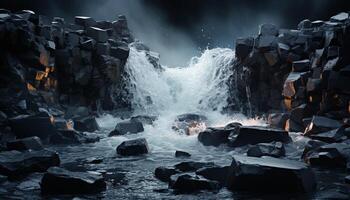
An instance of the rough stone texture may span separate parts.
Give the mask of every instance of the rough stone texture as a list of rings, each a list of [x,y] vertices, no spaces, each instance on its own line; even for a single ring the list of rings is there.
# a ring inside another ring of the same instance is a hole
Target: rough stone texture
[[[198,177],[186,174],[184,175],[180,175],[175,181],[175,182],[170,185],[172,189],[176,190],[176,192],[181,193],[188,193],[197,192],[201,190],[216,190],[220,189],[220,186],[218,182],[216,181],[212,181]]]
[[[230,129],[218,128],[208,128],[204,131],[199,133],[198,135],[198,139],[203,145],[208,146],[219,146],[220,144],[224,144],[229,142],[229,140],[228,138],[231,132],[231,130]]]
[[[35,136],[33,137],[26,138],[22,139],[19,139],[7,142],[7,149],[10,150],[16,150],[20,151],[32,149],[30,150],[42,150],[43,148],[43,146],[41,142],[40,138],[39,138]]]
[[[103,176],[84,172],[73,172],[60,168],[56,167],[52,167],[44,175],[41,181],[41,190],[43,194],[88,194],[100,192],[106,190],[107,187],[105,182]]]
[[[57,166],[60,164],[60,160],[58,154],[54,152],[46,150],[39,150],[41,151],[23,152],[23,153],[16,151],[8,151],[0,153],[0,173],[7,176],[12,179],[15,178],[19,178],[33,172],[42,172],[46,171],[49,167],[53,166]]]
[[[149,151],[148,143],[147,143],[146,139],[142,138],[138,139],[137,139],[125,141],[117,147],[117,153],[123,156],[135,156],[145,154],[147,154]]]
[[[316,180],[313,171],[303,163],[289,160],[285,160],[269,157],[257,158],[241,156],[234,156],[233,161],[231,165],[232,175],[230,175],[230,179],[229,188],[233,190],[256,191],[267,192],[306,192],[304,193],[312,192],[316,187]],[[266,182],[268,179],[268,185]]]
[[[245,145],[252,144],[252,145],[260,143],[278,142],[287,143],[291,142],[291,138],[289,136],[288,132],[282,130],[260,127],[253,127],[243,126],[238,129],[238,130],[236,135],[231,136],[230,141],[230,146],[235,147],[243,146]]]

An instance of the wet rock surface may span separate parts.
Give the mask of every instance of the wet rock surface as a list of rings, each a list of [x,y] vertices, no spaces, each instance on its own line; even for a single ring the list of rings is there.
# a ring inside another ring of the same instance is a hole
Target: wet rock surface
[[[148,144],[145,138],[139,138],[141,139],[137,139],[125,141],[117,147],[117,153],[123,156],[135,156],[149,153],[149,149]]]

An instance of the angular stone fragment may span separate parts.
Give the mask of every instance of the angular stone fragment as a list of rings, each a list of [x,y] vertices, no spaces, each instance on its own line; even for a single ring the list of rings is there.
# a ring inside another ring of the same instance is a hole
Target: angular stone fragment
[[[323,145],[318,148],[314,150],[309,151],[304,157],[305,161],[311,165],[314,166],[324,167],[328,168],[337,167],[345,168],[349,159],[350,159],[350,148],[348,144],[344,143],[333,143],[331,144]]]
[[[253,49],[254,43],[254,39],[253,37],[249,37],[247,38],[238,38],[236,39],[235,48],[235,53],[237,58],[241,60],[244,60],[249,54]]]
[[[233,157],[233,161],[231,165],[232,174],[229,177],[229,189],[241,191],[268,192],[266,193],[274,192],[306,192],[304,193],[312,192],[316,187],[316,181],[315,176],[311,168],[307,167],[304,163],[296,161],[279,159],[270,157],[256,158],[252,157],[238,156],[239,155]]]
[[[293,72],[306,72],[310,70],[311,64],[310,65],[310,60],[306,59],[306,60],[297,61],[293,62],[292,69]]]
[[[41,142],[40,138],[39,138],[35,136],[33,137],[26,138],[22,139],[19,139],[12,141],[7,142],[7,146],[8,150],[15,150],[22,151],[31,149],[32,150],[42,150],[43,148],[43,146]]]
[[[247,152],[247,156],[256,157],[268,156],[272,157],[276,157],[276,158],[280,157],[285,156],[285,151],[284,144],[280,142],[275,142],[277,143],[261,143],[249,148]]]
[[[172,189],[176,190],[176,192],[181,193],[188,193],[197,192],[201,190],[218,190],[220,187],[219,183],[216,181],[212,181],[208,180],[198,177],[186,174],[178,177],[173,184],[170,185]]]
[[[190,154],[186,152],[177,150],[175,153],[175,157],[191,157],[191,154]]]
[[[175,165],[175,169],[177,169],[183,172],[186,172],[195,171],[202,168],[207,167],[215,167],[216,165],[212,162],[200,162],[189,161],[185,162],[182,162]]]
[[[76,16],[75,19],[75,24],[82,26],[85,28],[93,26],[97,23],[96,22],[93,18],[84,16]]]
[[[273,128],[285,129],[286,123],[289,117],[289,115],[285,113],[271,113],[273,114],[269,114],[268,119],[268,124]]]
[[[109,136],[111,136],[124,135],[129,133],[131,134],[135,134],[141,132],[145,131],[144,130],[143,124],[141,122],[134,120],[129,120],[127,121],[121,122],[116,125],[115,129],[111,132],[110,132]]]
[[[89,132],[93,132],[100,129],[100,128],[97,122],[95,117],[89,116],[91,117],[87,117],[79,118],[74,119],[74,129],[79,130],[77,131]]]
[[[208,128],[204,131],[199,133],[198,135],[198,139],[203,145],[208,146],[219,146],[220,144],[224,144],[229,142],[229,140],[228,138],[231,132],[231,130],[230,129],[218,128]]]
[[[212,180],[219,182],[221,186],[227,186],[228,176],[230,173],[230,166],[215,166],[213,167],[208,167],[202,168],[196,171],[196,175],[200,175],[207,179]]]
[[[175,169],[175,168],[158,167],[157,167],[155,171],[155,177],[162,181],[167,182],[168,182],[170,181],[170,177],[175,174],[180,173],[180,171]]]
[[[291,139],[286,131],[282,130],[268,128],[262,127],[255,127],[243,126],[239,128],[237,135],[231,137],[230,146],[235,147],[243,146],[246,145],[250,144],[252,145],[260,143],[279,142],[287,143],[291,141]]]
[[[137,139],[125,141],[118,146],[117,149],[117,153],[123,156],[135,156],[145,154],[147,154],[149,151],[148,143],[147,143],[146,139],[142,138],[138,139]]]
[[[84,172],[73,172],[57,167],[52,167],[44,175],[41,181],[41,192],[44,194],[88,194],[97,193],[106,190],[106,183],[104,180],[103,176],[97,174],[93,174]]]
[[[107,31],[96,27],[89,27],[87,30],[87,35],[92,38],[96,40],[97,42],[101,42],[103,43],[107,42],[108,38],[108,34]]]
[[[14,118],[10,118],[10,125],[12,129],[12,130],[16,135],[19,138],[23,138],[28,137],[37,136],[42,139],[45,139],[52,134],[56,133],[56,129],[53,125],[50,117],[46,114],[42,115],[20,115]]]
[[[302,72],[302,73],[297,72],[293,72],[289,74],[284,84],[283,89],[283,96],[290,98],[294,97],[300,87],[306,84],[304,78],[305,80],[306,73]]]
[[[130,121],[136,121],[140,122],[144,125],[152,125],[153,123],[157,118],[156,116],[140,115],[136,116],[134,116],[130,118]]]
[[[49,167],[53,166],[57,166],[60,164],[60,160],[58,154],[54,152],[46,150],[42,150],[38,151],[24,152],[12,151],[0,152],[0,173],[7,176],[12,179],[22,177],[30,173],[37,172],[42,172],[46,171]]]
[[[129,56],[129,55],[130,50],[129,47],[111,47],[110,51],[110,55],[114,57],[122,60],[126,60]]]
[[[341,125],[338,121],[324,117],[320,116],[313,116],[312,120],[311,121],[308,125],[304,132],[304,135],[310,135],[328,131],[339,128]]]

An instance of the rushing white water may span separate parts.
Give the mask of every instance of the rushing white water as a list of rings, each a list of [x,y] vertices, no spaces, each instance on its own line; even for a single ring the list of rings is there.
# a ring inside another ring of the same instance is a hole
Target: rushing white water
[[[108,139],[111,146],[114,146],[127,139],[145,136],[153,152],[162,152],[162,154],[154,154],[165,156],[167,155],[172,157],[175,149],[182,149],[198,155],[209,156],[208,152],[208,148],[199,145],[196,136],[188,136],[180,135],[172,130],[171,127],[177,115],[188,113],[197,113],[205,115],[209,120],[211,126],[223,126],[231,122],[239,122],[246,125],[260,125],[264,122],[253,119],[248,119],[243,115],[239,114],[232,116],[225,115],[221,112],[227,104],[228,87],[227,82],[231,72],[232,62],[234,58],[234,52],[229,49],[224,49],[218,48],[205,51],[200,57],[196,57],[192,59],[187,67],[167,67],[163,66],[163,70],[156,69],[149,61],[145,52],[131,48],[129,58],[126,64],[125,69],[129,77],[128,91],[132,94],[131,101],[136,115],[156,115],[158,117],[153,126],[146,125],[143,133]],[[110,116],[105,116],[99,119],[99,124],[109,130],[113,129],[115,124],[122,119],[116,119]]]

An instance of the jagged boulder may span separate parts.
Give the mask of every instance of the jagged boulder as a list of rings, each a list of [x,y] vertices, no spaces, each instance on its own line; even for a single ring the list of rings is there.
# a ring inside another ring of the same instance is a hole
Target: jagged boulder
[[[285,156],[285,148],[283,143],[279,142],[275,142],[273,143],[261,143],[253,146],[249,148],[247,152],[247,156],[258,157],[267,156],[274,157],[278,158],[279,157]]]
[[[304,135],[310,135],[328,131],[339,128],[342,125],[336,120],[334,120],[326,117],[320,116],[313,116],[312,120],[311,121],[306,128],[304,132]]]
[[[93,174],[84,172],[73,172],[57,167],[53,167],[49,169],[47,173],[45,173],[41,181],[41,192],[44,194],[86,194],[97,193],[106,190],[107,186],[102,175]]]
[[[263,127],[255,127],[243,126],[241,127],[240,127],[235,135],[230,136],[230,146],[235,147],[243,146],[249,144],[254,145],[260,143],[278,142],[287,143],[291,142],[291,138],[289,136],[288,132],[284,131],[285,130],[267,128]]]
[[[76,118],[74,120],[74,129],[78,131],[89,132],[93,132],[99,130],[100,128],[97,122],[95,117],[91,116],[86,116],[88,117]]]
[[[43,146],[41,142],[40,138],[39,138],[35,136],[33,137],[26,138],[22,139],[19,139],[7,142],[7,149],[10,150],[15,150],[22,151],[31,149],[32,150],[42,150],[43,148]]]
[[[162,181],[167,182],[171,181],[170,180],[170,177],[175,174],[182,172],[174,168],[161,167],[157,167],[155,171],[155,177]]]
[[[122,142],[116,149],[118,154],[124,156],[135,156],[149,153],[149,149],[147,141],[143,138],[139,138],[139,139],[130,140]]]
[[[170,184],[170,187],[176,191],[178,193],[190,193],[197,192],[203,190],[216,190],[220,189],[220,185],[217,181],[213,181],[201,178],[196,176],[192,176],[188,174],[184,174],[177,177],[177,178],[174,182]]]
[[[60,160],[58,154],[54,152],[46,150],[42,150],[38,151],[24,152],[12,151],[0,152],[0,173],[7,176],[12,179],[21,177],[34,172],[42,172],[46,171],[49,167],[56,166],[60,165]]]
[[[232,173],[229,177],[229,188],[236,191],[258,191],[266,193],[271,192],[275,193],[278,192],[303,192],[308,193],[313,191],[316,187],[316,181],[315,176],[311,168],[310,168],[305,164],[301,162],[289,160],[286,160],[269,157],[258,158],[241,156],[234,156],[231,166]],[[265,184],[267,179],[270,184]]]
[[[223,128],[208,128],[204,131],[199,133],[198,135],[198,139],[203,145],[208,146],[219,146],[220,144],[224,144],[229,142],[229,136],[232,130]]]

